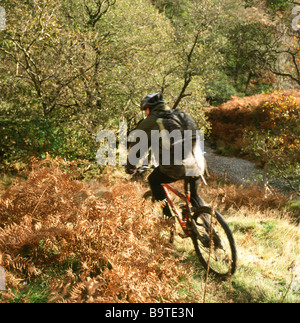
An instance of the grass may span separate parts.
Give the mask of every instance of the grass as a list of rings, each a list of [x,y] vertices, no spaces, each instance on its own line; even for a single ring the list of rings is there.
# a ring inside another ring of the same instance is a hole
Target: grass
[[[243,303],[300,303],[300,294],[299,277],[294,273],[300,265],[299,259],[300,251],[300,243],[299,227],[291,223],[289,219],[281,216],[276,211],[272,210],[263,212],[247,208],[242,208],[239,210],[231,209],[224,213],[226,219],[234,235],[236,241],[238,253],[238,268],[230,282],[225,282],[209,279],[207,286],[207,294],[205,298],[205,302],[215,302],[222,303],[226,302]],[[194,287],[200,290],[203,297],[205,286],[205,271],[198,265],[192,245],[189,240],[181,240],[180,238],[176,240],[176,247],[181,253],[185,254],[186,261],[193,263],[193,266],[199,267],[194,277]],[[198,301],[203,303],[203,298]]]
[[[236,301],[265,302],[299,302],[299,291],[295,290],[289,290],[292,277],[292,269],[296,264],[300,253],[299,242],[299,233],[298,228],[285,219],[274,217],[274,214],[269,215],[256,212],[249,218],[253,227],[249,230],[249,219],[246,220],[235,211],[230,221],[233,226],[233,232],[237,240],[239,252],[239,265],[240,269],[237,273],[237,276],[233,278],[233,285],[237,292],[237,296]],[[242,290],[247,290],[246,294],[252,295],[245,299]],[[247,233],[241,234],[239,233],[247,229]]]
[[[294,199],[290,201],[286,204],[286,206],[285,207],[287,211],[289,211],[293,213],[298,214],[298,224],[300,221],[300,201],[298,200],[294,200]]]

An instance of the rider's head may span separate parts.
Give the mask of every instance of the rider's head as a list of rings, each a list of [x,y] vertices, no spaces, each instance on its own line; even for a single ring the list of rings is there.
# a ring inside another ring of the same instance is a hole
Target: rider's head
[[[141,103],[141,110],[146,111],[147,115],[150,113],[151,109],[160,104],[165,104],[165,102],[161,93],[151,93],[144,98]]]

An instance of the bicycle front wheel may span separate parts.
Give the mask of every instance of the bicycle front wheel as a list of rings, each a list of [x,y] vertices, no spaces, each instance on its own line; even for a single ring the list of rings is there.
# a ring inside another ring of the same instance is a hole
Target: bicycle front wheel
[[[191,222],[191,236],[197,256],[199,260],[206,270],[215,275],[221,278],[227,278],[234,274],[236,269],[237,255],[236,247],[232,233],[226,222],[218,211],[212,211],[211,207],[202,206],[194,212]]]

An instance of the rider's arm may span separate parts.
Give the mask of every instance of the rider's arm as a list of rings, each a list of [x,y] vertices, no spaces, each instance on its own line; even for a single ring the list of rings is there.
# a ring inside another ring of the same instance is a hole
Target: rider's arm
[[[153,115],[149,115],[148,117],[138,124],[137,128],[135,130],[143,131],[145,135],[144,138],[146,138],[147,142],[145,142],[145,146],[146,144],[149,149],[151,145],[151,130],[159,129],[158,128],[156,121],[157,118]],[[129,160],[133,160],[137,158],[130,158],[130,154],[134,153],[134,157],[136,157],[135,154],[136,152],[130,149],[136,144],[138,143],[134,142],[129,142],[128,145],[128,155],[126,169],[127,173],[132,173],[132,170],[135,169],[137,165],[134,165],[129,162]],[[141,159],[146,156],[140,156]]]

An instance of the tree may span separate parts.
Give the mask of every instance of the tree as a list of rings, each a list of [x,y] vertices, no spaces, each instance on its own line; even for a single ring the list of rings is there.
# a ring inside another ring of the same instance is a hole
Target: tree
[[[42,0],[29,3],[20,2],[11,7],[14,13],[9,21],[6,33],[2,35],[0,50],[2,58],[2,64],[10,69],[10,80],[18,90],[13,99],[18,101],[18,108],[21,101],[33,112],[34,108],[41,115],[46,116],[50,114],[56,109],[62,108],[67,112],[79,107],[79,104],[74,94],[80,91],[84,85],[84,77],[95,67],[96,62],[92,52],[87,47],[89,46],[84,33],[76,32],[61,24],[59,13],[61,7],[57,2],[49,0]],[[27,98],[23,101],[26,93]]]
[[[226,65],[225,70],[227,74],[232,76],[235,89],[239,92],[247,94],[252,79],[262,76],[266,70],[267,62],[274,58],[274,54],[269,48],[274,48],[276,41],[276,37],[274,37],[274,27],[265,23],[253,21],[241,21],[237,20],[226,32],[227,33],[228,45],[224,50]]]
[[[293,28],[293,21],[296,17],[292,15],[293,8],[298,4],[296,1],[282,0],[268,0],[267,3],[270,9],[269,15],[273,18],[275,28],[274,29],[274,38],[275,42],[269,44],[268,49],[270,54],[266,62],[266,68],[274,74],[286,80],[290,80],[293,87],[299,87],[300,83],[300,72],[299,68],[300,56],[300,31]]]
[[[291,80],[300,86],[300,45],[300,35],[295,36],[291,37],[286,37],[289,39],[289,43],[285,42],[286,44],[280,49],[274,51],[277,55],[277,59],[275,63],[270,62],[270,70],[275,74],[282,77],[287,78]]]
[[[224,17],[223,16],[224,2],[221,0],[213,1],[196,0],[190,1],[177,0],[176,2],[158,0],[154,3],[169,17],[174,28],[174,42],[176,45],[176,49],[173,53],[176,64],[168,71],[164,79],[163,90],[170,93],[172,100],[171,107],[175,108],[179,106],[192,114],[200,126],[208,127],[204,117],[202,108],[206,104],[205,97],[205,89],[208,83],[214,79],[218,69],[222,63],[222,58],[220,54],[220,50],[222,42],[220,35]],[[176,79],[176,91],[169,91],[170,85]]]
[[[3,155],[11,160],[35,154],[39,156],[47,152],[67,158],[84,158],[93,159],[95,153],[96,133],[103,128],[118,128],[119,120],[128,121],[131,127],[141,118],[136,112],[142,97],[152,91],[164,91],[166,97],[172,104],[172,98],[178,96],[184,76],[181,72],[186,56],[182,56],[176,41],[175,29],[168,18],[147,1],[121,0],[79,0],[75,1],[65,0],[58,2],[52,0],[4,1],[8,14],[7,30],[0,34],[0,89],[0,112],[1,132],[5,140]],[[193,84],[197,96],[202,85]],[[201,110],[196,112],[201,116]]]
[[[263,120],[260,124],[258,129],[245,134],[244,138],[245,142],[245,151],[259,158],[264,169],[264,186],[266,189],[267,181],[267,177],[269,172],[277,177],[281,177],[287,180],[290,185],[295,191],[299,191],[300,173],[300,153],[300,126],[299,122],[300,118],[300,110],[295,98],[291,95],[289,96],[282,93],[274,92],[268,101],[265,102],[256,112],[257,115],[261,115],[259,119]]]
[[[62,17],[62,5],[52,0],[39,0],[37,1],[16,1],[7,3],[8,20],[6,32],[0,34],[0,53],[1,59],[0,68],[3,72],[0,78],[0,107],[4,125],[3,130],[9,151],[5,154],[13,160],[17,157],[43,154],[48,151],[54,154],[60,154],[64,157],[73,158],[77,155],[91,157],[89,134],[92,130],[87,123],[88,116],[95,111],[95,106],[91,99],[87,80],[93,76],[97,65],[97,57],[89,45],[89,35],[66,25]],[[73,141],[73,148],[70,140],[70,136]],[[80,128],[80,124],[85,127]]]

